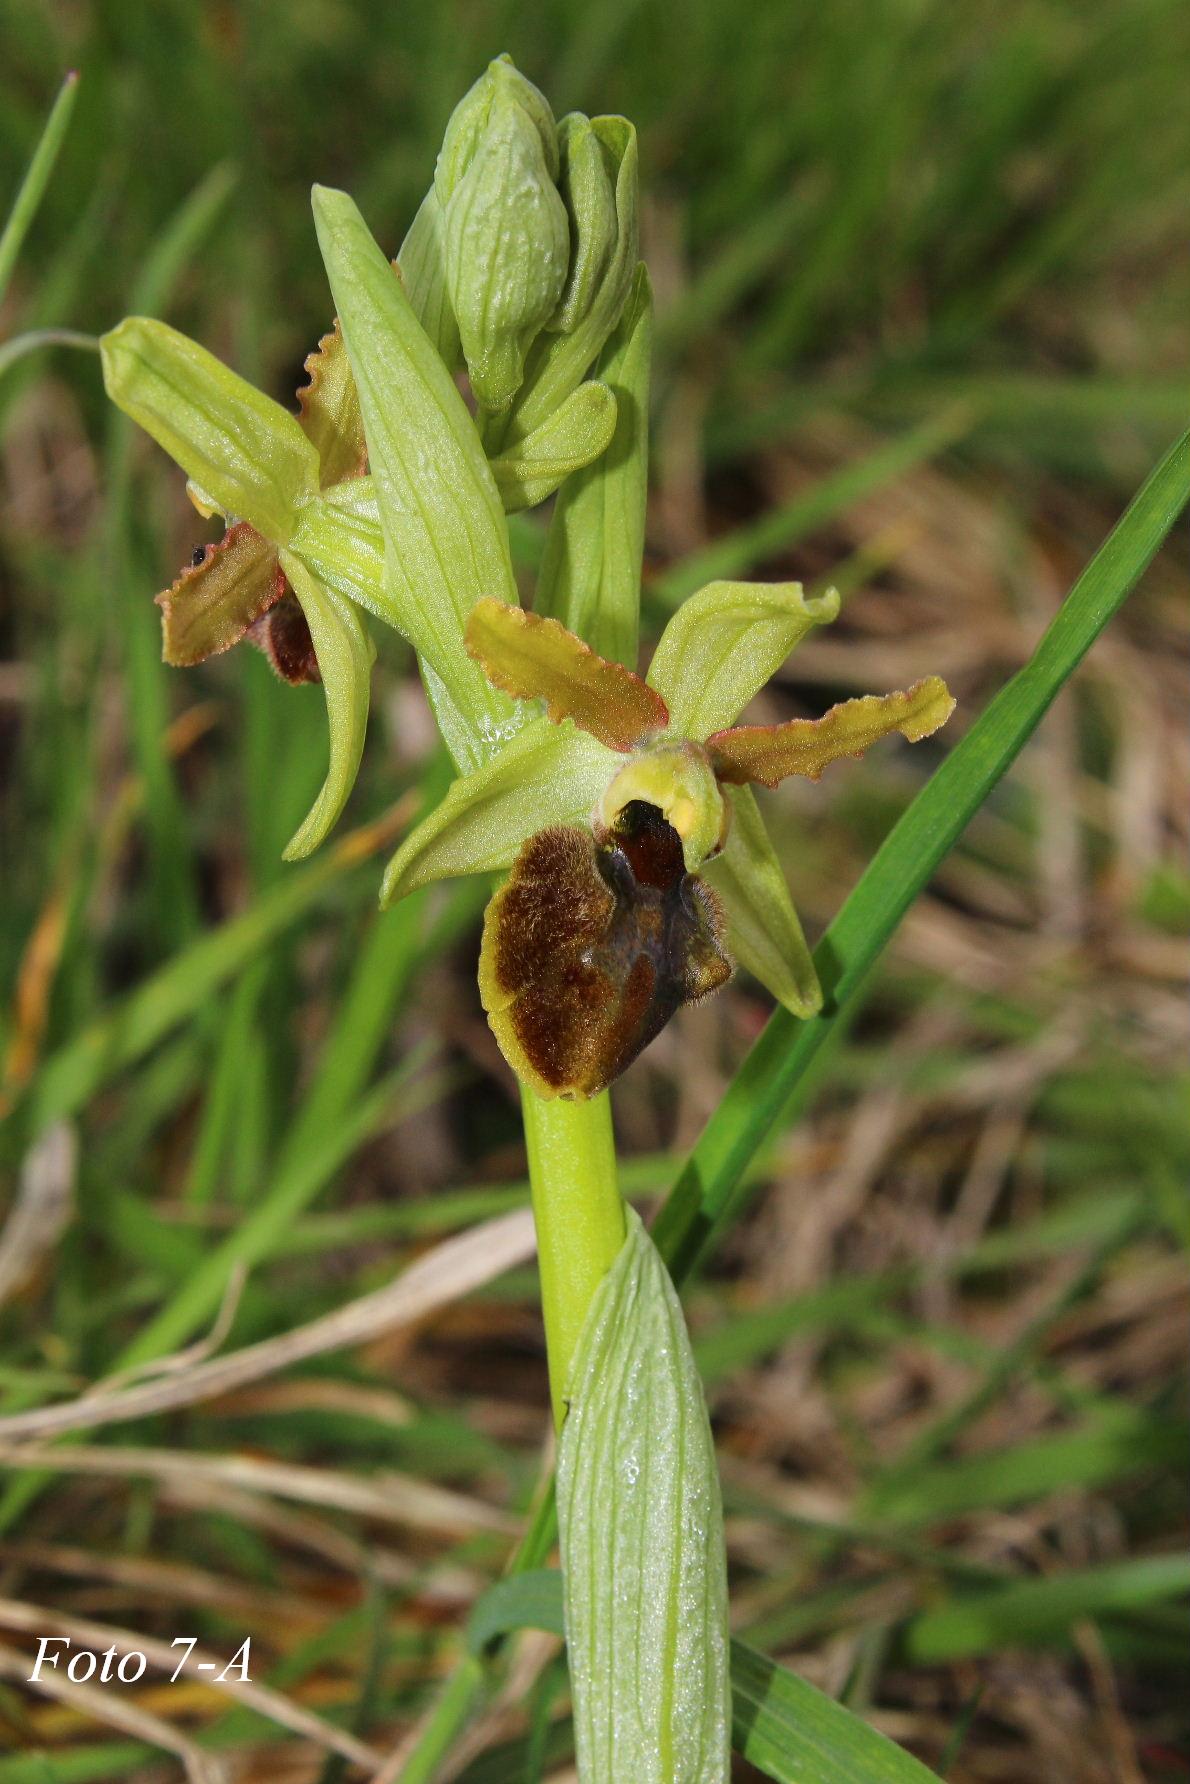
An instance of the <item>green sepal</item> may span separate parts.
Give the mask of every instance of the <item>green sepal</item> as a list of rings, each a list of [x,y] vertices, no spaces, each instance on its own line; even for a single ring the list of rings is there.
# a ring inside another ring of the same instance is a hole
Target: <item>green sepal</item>
[[[636,662],[647,491],[649,385],[653,324],[652,294],[644,263],[639,264],[620,322],[605,344],[593,371],[613,391],[617,403],[615,433],[605,456],[589,470],[576,472],[561,488],[552,517],[535,598],[535,611],[554,617],[604,655],[630,665]]]
[[[544,501],[572,474],[600,458],[610,443],[616,427],[617,400],[606,383],[586,381],[537,429],[489,463],[507,513],[516,512]]]
[[[586,376],[624,309],[637,261],[638,235],[638,155],[635,129],[626,119],[615,117],[601,117],[590,120],[614,170],[616,218],[616,243],[586,310],[566,334],[544,331],[535,340],[526,360],[524,380],[514,405],[500,448],[532,432],[556,409]]]
[[[730,1774],[731,1696],[723,1519],[713,1443],[698,1373],[677,1294],[655,1247],[630,1207],[625,1244],[594,1295],[575,1353],[568,1395],[570,1406],[559,1439],[557,1495],[565,1618],[578,1772],[586,1784],[725,1784]]]
[[[207,497],[230,519],[245,519],[272,542],[284,545],[292,534],[299,508],[319,491],[319,453],[294,416],[237,375],[204,348],[161,321],[131,316],[101,338],[100,346],[105,387],[111,400],[151,435]]]
[[[732,813],[725,848],[702,868],[703,875],[720,899],[728,921],[727,946],[736,962],[756,978],[782,1006],[801,1019],[816,1015],[822,1004],[821,986],[788,887],[755,798],[749,787],[723,789]]]
[[[456,371],[463,361],[457,322],[451,307],[446,281],[445,256],[445,210],[436,188],[431,186],[408,231],[398,256],[401,279],[415,315],[448,369]]]
[[[544,717],[532,721],[480,768],[455,780],[440,805],[411,833],[389,863],[380,894],[383,907],[425,884],[450,877],[507,869],[527,837],[553,824],[586,824],[600,793],[623,759],[568,721],[558,726]]]
[[[309,855],[321,844],[340,815],[355,782],[363,749],[370,696],[370,675],[375,656],[374,645],[354,605],[320,584],[294,555],[283,550],[280,560],[309,626],[326,699],[329,731],[330,755],[327,776],[311,810],[284,850],[284,860],[293,861]]]
[[[840,596],[833,590],[809,599],[798,581],[774,584],[721,581],[710,583],[683,602],[669,620],[658,643],[646,679],[668,702],[675,727],[700,741],[733,722],[808,631],[837,617]]]
[[[496,741],[522,722],[514,703],[492,687],[463,649],[465,619],[482,595],[517,603],[501,501],[469,414],[451,377],[415,317],[402,288],[349,196],[316,186],[313,200],[319,239],[355,377],[368,440],[370,465],[385,548],[385,575],[391,608],[403,633],[432,668],[472,731],[472,745],[457,765],[472,768]]]

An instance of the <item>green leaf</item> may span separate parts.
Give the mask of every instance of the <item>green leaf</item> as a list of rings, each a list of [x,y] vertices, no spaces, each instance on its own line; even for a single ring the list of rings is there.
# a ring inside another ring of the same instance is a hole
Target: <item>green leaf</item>
[[[579,471],[562,485],[551,522],[535,598],[535,610],[559,620],[602,654],[632,666],[637,656],[647,486],[649,385],[653,324],[652,297],[645,266],[640,264],[622,316],[595,364],[594,374],[615,393],[617,407],[615,431],[606,455],[588,472]]]
[[[749,726],[716,731],[706,741],[718,778],[732,784],[760,783],[774,788],[783,779],[797,774],[816,781],[828,764],[845,757],[860,758],[872,744],[896,731],[913,743],[937,732],[953,712],[955,703],[941,677],[929,676],[904,691],[860,697],[837,704],[819,719],[795,719],[771,726]]]
[[[557,726],[544,716],[531,722],[480,768],[455,780],[440,805],[412,832],[390,862],[382,885],[381,902],[385,906],[422,885],[449,877],[509,868],[524,840],[551,824],[586,824],[596,800],[623,758],[567,721]]]
[[[657,645],[646,680],[666,698],[675,728],[700,741],[733,723],[757,692],[766,684],[801,639],[815,626],[833,621],[839,610],[839,596],[832,590],[819,597],[806,599],[801,583],[712,582],[684,601],[668,622]]]
[[[483,595],[517,603],[501,502],[473,425],[454,382],[420,326],[400,285],[349,196],[316,186],[313,200],[319,240],[359,392],[385,549],[385,573],[391,604],[402,630],[435,673],[474,732],[472,746],[458,766],[471,768],[522,719],[512,702],[493,688],[462,648],[466,616]]]
[[[484,1592],[474,1605],[466,1624],[466,1644],[469,1652],[479,1658],[492,1641],[503,1635],[524,1628],[543,1630],[561,1637],[565,1635],[561,1573],[553,1567],[527,1570],[504,1578]]]
[[[724,850],[703,865],[703,875],[722,901],[728,923],[728,952],[797,1018],[809,1018],[821,1008],[822,994],[815,968],[781,867],[755,799],[749,788],[733,788],[725,793],[733,812]]]
[[[111,400],[151,435],[229,519],[245,519],[274,543],[286,544],[294,530],[298,509],[319,491],[319,456],[294,416],[237,375],[197,343],[162,322],[132,316],[102,337],[100,345],[105,386]]]
[[[1028,663],[1000,691],[893,828],[814,955],[827,998],[820,1015],[800,1025],[785,1010],[776,1013],[750,1052],[692,1152],[653,1228],[659,1248],[679,1281],[689,1276],[706,1246],[737,1205],[736,1190],[753,1157],[788,1108],[791,1095],[828,1039],[846,1022],[872,968],[903,915],[1035,730],[1048,708],[1156,554],[1190,496],[1190,434],[1185,433],[1158,464],[1114,530],[1078,578]]]
[[[507,512],[516,512],[546,500],[568,476],[598,459],[607,450],[616,426],[616,398],[605,383],[586,381],[538,428],[489,464]]]
[[[318,583],[300,560],[283,551],[280,563],[291,583],[309,626],[326,698],[331,754],[326,779],[310,812],[283,852],[286,860],[302,859],[320,845],[341,813],[355,781],[363,749],[370,695],[370,674],[375,655],[373,644],[354,606]]]
[[[733,1697],[733,1744],[751,1764],[781,1784],[937,1784],[936,1775],[842,1705],[739,1640],[731,1643],[731,1670]]]
[[[669,714],[660,696],[623,664],[605,659],[556,621],[486,599],[478,603],[468,622],[465,645],[493,683],[518,700],[544,700],[548,717],[556,723],[567,717],[611,749],[627,752],[651,732],[665,730]]]
[[[594,1295],[574,1357],[567,1414],[558,1443],[558,1507],[567,1635],[579,1776],[588,1784],[722,1784],[729,1776],[730,1695],[726,1573],[721,1503],[710,1427],[680,1303],[658,1254],[634,1211],[628,1210],[626,1243]]]

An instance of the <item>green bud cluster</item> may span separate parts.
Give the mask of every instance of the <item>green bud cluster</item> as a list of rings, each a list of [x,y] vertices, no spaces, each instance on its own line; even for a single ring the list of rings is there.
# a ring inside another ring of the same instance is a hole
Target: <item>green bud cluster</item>
[[[417,245],[422,256],[432,220],[441,275],[434,283],[437,304],[448,303],[473,392],[484,413],[488,450],[500,450],[546,423],[585,378],[624,309],[637,261],[637,173],[635,133],[626,120],[571,114],[557,123],[547,100],[505,57],[494,60],[453,112],[447,128]],[[432,332],[442,342],[445,332],[436,318]]]

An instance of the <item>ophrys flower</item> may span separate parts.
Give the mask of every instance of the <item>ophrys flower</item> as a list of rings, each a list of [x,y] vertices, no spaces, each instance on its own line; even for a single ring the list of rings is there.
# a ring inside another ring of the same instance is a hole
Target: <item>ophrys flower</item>
[[[797,915],[749,783],[772,785],[793,774],[817,779],[826,765],[896,731],[914,741],[935,732],[954,707],[944,682],[931,676],[903,692],[845,701],[820,718],[738,728],[733,721],[807,630],[836,616],[835,594],[807,600],[799,584],[715,583],[690,598],[667,624],[646,678],[599,655],[559,623],[492,600],[480,601],[467,623],[466,646],[495,686],[519,700],[542,702],[545,710],[476,771],[456,779],[442,805],[403,843],[385,876],[384,902],[448,875],[512,869],[486,910],[480,972],[482,1000],[505,1057],[520,1077],[543,1096],[587,1097],[607,1087],[680,1007],[725,983],[737,959],[795,1014],[808,1017],[821,1005],[820,989]]]

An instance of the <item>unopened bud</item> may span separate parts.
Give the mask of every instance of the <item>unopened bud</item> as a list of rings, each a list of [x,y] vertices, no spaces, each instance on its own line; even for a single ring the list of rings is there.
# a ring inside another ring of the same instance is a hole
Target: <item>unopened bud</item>
[[[484,407],[495,412],[507,408],[523,381],[525,352],[558,306],[568,268],[570,235],[566,210],[556,185],[558,158],[555,126],[547,102],[507,62],[494,62],[451,119],[436,175],[436,188],[445,198],[445,258],[447,286],[475,396]]]

